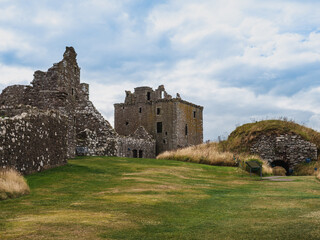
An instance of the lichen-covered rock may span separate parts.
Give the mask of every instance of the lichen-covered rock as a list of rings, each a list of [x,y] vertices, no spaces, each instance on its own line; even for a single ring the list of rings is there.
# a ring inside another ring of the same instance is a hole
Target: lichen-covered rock
[[[43,111],[36,109],[29,109],[27,112],[13,117],[8,117],[0,119],[0,141],[1,145],[0,152],[0,168],[14,168],[18,171],[24,174],[28,174],[57,166],[66,164],[67,160],[67,128],[68,128],[66,116],[60,115],[59,113],[52,111]]]

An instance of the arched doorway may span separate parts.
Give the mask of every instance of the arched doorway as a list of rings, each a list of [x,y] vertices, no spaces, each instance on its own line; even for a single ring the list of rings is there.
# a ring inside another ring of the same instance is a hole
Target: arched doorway
[[[291,174],[289,168],[289,164],[286,162],[281,160],[278,160],[271,162],[271,167],[275,167],[278,166],[283,167],[286,171],[286,175],[290,175]]]

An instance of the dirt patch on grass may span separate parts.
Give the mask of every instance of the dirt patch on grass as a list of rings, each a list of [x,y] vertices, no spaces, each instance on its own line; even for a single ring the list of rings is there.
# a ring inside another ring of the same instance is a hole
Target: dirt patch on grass
[[[184,191],[183,193],[179,192],[179,194],[170,193],[166,192],[150,192],[146,193],[144,192],[128,193],[124,193],[113,195],[106,195],[102,197],[103,199],[115,202],[121,203],[125,203],[143,205],[143,204],[147,205],[151,205],[156,204],[162,202],[173,202],[177,203],[182,202],[186,199],[188,199],[191,201],[198,201],[198,200],[206,198],[210,196],[199,191],[196,191],[190,190],[188,191]]]
[[[124,177],[120,179],[123,180],[132,180],[138,182],[155,182],[155,180],[150,178],[136,177]]]
[[[131,173],[126,173],[122,175],[129,176],[146,176],[163,175],[167,176],[170,175],[173,177],[177,177],[183,179],[193,179],[197,176],[193,176],[195,175],[194,172],[202,172],[203,170],[199,168],[176,167],[175,167],[162,167],[158,168],[149,168],[139,172]]]
[[[70,238],[58,238],[61,239],[80,239],[75,236],[83,236],[84,233],[87,236],[95,236],[95,232],[89,229],[102,227],[115,229],[132,228],[136,227],[136,224],[129,220],[127,214],[117,213],[98,212],[78,210],[59,210],[57,211],[49,211],[41,214],[27,215],[7,220],[7,224],[10,225],[10,229],[1,234],[3,236],[9,239],[28,239],[24,236],[30,236],[34,235],[38,237],[29,239],[44,239],[39,232],[42,229],[46,237],[51,236],[49,235],[55,236],[59,226],[63,229],[65,235],[67,231],[72,235],[65,236]],[[57,226],[56,228],[52,228],[53,225]],[[65,226],[70,226],[66,230]],[[87,239],[97,239],[95,237]],[[56,239],[53,236],[52,239]]]
[[[320,221],[320,211],[313,211],[315,212],[311,212],[305,215],[301,216],[302,217],[306,218],[319,219]]]

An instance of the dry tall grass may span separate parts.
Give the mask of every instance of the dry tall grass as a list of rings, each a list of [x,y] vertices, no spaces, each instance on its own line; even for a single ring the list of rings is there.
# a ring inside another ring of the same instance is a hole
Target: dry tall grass
[[[260,156],[256,155],[248,155],[244,153],[243,153],[239,155],[238,158],[240,161],[239,167],[244,170],[249,171],[249,170],[246,165],[245,162],[253,160],[259,161],[262,166],[262,175],[273,175],[273,168],[269,165],[267,161],[263,160]]]
[[[157,159],[167,159],[183,161],[191,162],[200,163],[211,165],[226,166],[236,166],[236,163],[233,158],[233,154],[230,152],[224,152],[220,151],[218,147],[218,143],[214,142],[212,143],[202,144],[185,148],[179,149],[172,151],[167,151],[162,153],[157,156]]]
[[[11,169],[7,169],[9,170],[1,170],[0,173],[0,200],[3,200],[9,198],[15,198],[30,193],[30,189],[22,175],[17,172],[18,171]]]
[[[317,179],[320,180],[320,170],[316,176]]]
[[[262,175],[272,175],[272,169],[266,161],[262,160],[259,156],[255,155],[241,154],[235,158],[233,153],[226,151],[221,151],[220,149],[219,143],[215,142],[210,143],[202,144],[176,150],[163,152],[157,156],[157,159],[166,159],[182,161],[198,163],[211,165],[222,166],[238,166],[244,170],[246,170],[245,162],[250,159],[256,159],[262,163]]]

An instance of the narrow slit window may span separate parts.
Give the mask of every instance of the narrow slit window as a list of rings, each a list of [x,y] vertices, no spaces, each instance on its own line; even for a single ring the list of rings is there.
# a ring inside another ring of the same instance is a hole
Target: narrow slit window
[[[186,123],[185,128],[185,134],[187,137],[188,133],[188,125]]]
[[[137,158],[138,156],[138,152],[135,148],[133,151],[132,149],[133,157],[133,158]]]
[[[147,92],[147,100],[150,100],[151,98],[151,93],[149,92]]]
[[[160,115],[161,113],[161,108],[157,108],[157,115]]]
[[[129,123],[127,120],[125,124],[128,125]]]
[[[193,111],[193,118],[196,118],[196,111]]]
[[[143,158],[143,150],[139,150],[139,158]]]
[[[139,113],[142,113],[142,108],[140,107],[139,109]]]
[[[157,133],[162,133],[162,122],[157,122]]]

